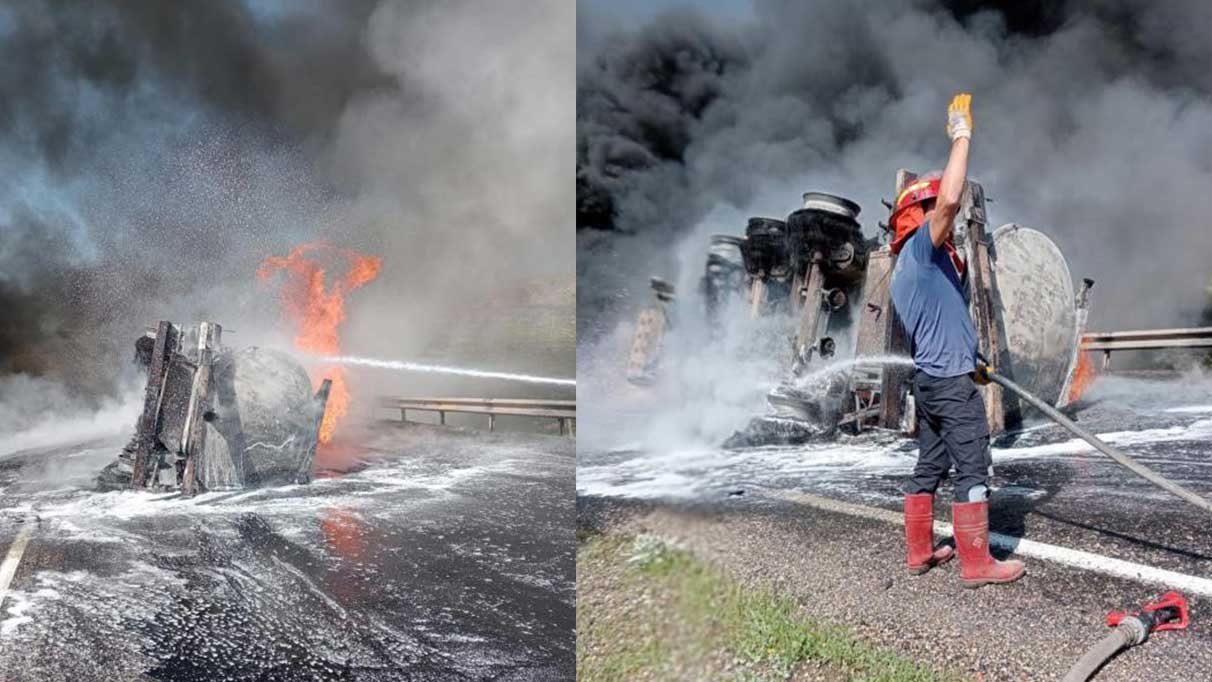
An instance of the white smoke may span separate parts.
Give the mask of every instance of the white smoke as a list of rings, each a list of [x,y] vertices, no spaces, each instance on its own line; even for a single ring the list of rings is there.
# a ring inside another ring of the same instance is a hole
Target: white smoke
[[[93,440],[119,437],[133,432],[142,403],[142,393],[139,387],[128,381],[116,397],[93,401],[73,394],[59,382],[19,374],[0,378],[0,429],[0,456],[31,450],[37,450]]]
[[[676,300],[672,305],[672,327],[665,336],[657,383],[651,387],[632,386],[625,381],[625,371],[635,320],[623,321],[610,333],[578,347],[578,444],[590,450],[637,445],[656,448],[716,446],[765,409],[766,395],[786,373],[796,323],[789,316],[768,316],[753,321],[743,295],[732,298],[721,312],[722,325],[712,337],[699,289],[710,234],[731,232],[728,228],[741,217],[734,211],[720,207],[670,250],[677,258]]]

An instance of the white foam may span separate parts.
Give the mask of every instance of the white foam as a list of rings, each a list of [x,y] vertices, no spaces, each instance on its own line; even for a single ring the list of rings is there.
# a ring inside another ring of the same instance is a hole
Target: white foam
[[[1187,406],[1174,407],[1163,410],[1168,413],[1190,413],[1195,414],[1212,413],[1212,405],[1191,405]]]
[[[822,485],[881,475],[908,475],[915,463],[918,451],[907,446],[911,441],[902,439],[891,443],[833,443],[791,447],[770,447],[736,450],[694,449],[656,453],[639,453],[624,461],[601,465],[583,464],[577,468],[577,490],[579,494],[654,499],[682,499],[695,497],[706,491],[796,477],[809,478]],[[1185,426],[1103,433],[1098,436],[1107,443],[1127,447],[1164,442],[1212,439],[1212,419],[1204,419]],[[991,448],[994,463],[1044,457],[1062,457],[1095,453],[1095,449],[1083,440],[1074,438],[1066,441],[1026,447]]]
[[[23,625],[33,622],[32,612],[39,601],[50,599],[57,599],[61,596],[57,591],[49,589],[41,589],[28,594],[16,592],[10,593],[9,598],[13,605],[4,611],[9,616],[0,622],[0,637],[7,637],[12,635]]]
[[[50,415],[15,432],[3,435],[0,439],[0,457],[27,450],[57,447],[102,438],[116,437],[132,431],[141,406],[138,401],[129,400],[121,403],[111,403],[96,411],[72,416]]]
[[[1135,431],[1122,431],[1097,434],[1098,438],[1109,444],[1123,446],[1127,446],[1186,440],[1205,440],[1212,436],[1212,418],[1198,421],[1186,426],[1176,426]],[[1079,437],[1062,442],[1018,448],[993,449],[994,462],[1045,456],[1059,456],[1084,454],[1096,452],[1095,448]]]
[[[126,541],[131,537],[122,527],[121,522],[152,516],[179,515],[199,516],[253,513],[290,519],[308,519],[317,511],[336,506],[351,508],[375,507],[382,496],[392,496],[391,513],[398,513],[417,506],[450,499],[458,486],[472,480],[525,469],[529,475],[543,475],[529,470],[529,462],[507,447],[501,447],[499,459],[488,463],[463,466],[433,464],[422,457],[384,460],[361,471],[334,478],[320,478],[307,485],[288,485],[256,489],[233,495],[230,491],[208,492],[186,498],[177,493],[159,494],[130,490],[102,492],[76,488],[28,493],[19,498],[0,497],[0,515],[24,516],[35,515],[48,527],[38,530],[66,537],[82,537],[94,542]],[[424,494],[408,495],[407,491],[417,491]]]
[[[822,444],[792,447],[767,447],[737,450],[701,449],[668,452],[663,454],[639,454],[633,458],[616,464],[577,466],[577,490],[581,494],[647,498],[660,497],[681,498],[692,497],[706,489],[735,485],[740,481],[798,476],[828,477],[844,470],[871,472],[912,468],[913,462],[910,451],[898,451],[889,447],[859,443],[855,444]]]

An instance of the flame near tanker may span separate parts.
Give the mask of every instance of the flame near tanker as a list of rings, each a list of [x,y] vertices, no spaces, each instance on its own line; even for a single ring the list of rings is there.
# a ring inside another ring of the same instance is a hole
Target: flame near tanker
[[[286,256],[271,256],[265,259],[257,269],[257,280],[268,281],[278,272],[285,272],[279,292],[284,318],[294,327],[295,335],[293,342],[296,349],[309,353],[325,355],[338,355],[341,351],[339,329],[345,318],[345,296],[375,279],[381,270],[382,258],[332,246],[322,241],[300,244]],[[330,442],[337,424],[347,412],[351,396],[345,380],[345,368],[333,365],[313,368],[311,379],[316,388],[325,377],[333,380],[319,436],[320,443]],[[328,284],[329,268],[336,257],[343,257],[348,264],[345,273]]]
[[[1070,403],[1078,401],[1097,377],[1098,373],[1088,351],[1086,351],[1083,344],[1083,349],[1079,352],[1077,364],[1073,371],[1073,376],[1068,397]]]

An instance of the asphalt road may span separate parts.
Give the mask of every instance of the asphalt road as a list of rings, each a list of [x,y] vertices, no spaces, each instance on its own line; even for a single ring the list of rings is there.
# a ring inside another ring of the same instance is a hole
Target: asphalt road
[[[901,507],[900,485],[915,463],[914,442],[889,436],[867,436],[805,446],[726,450],[703,446],[646,451],[632,447],[578,453],[578,522],[599,524],[604,510],[641,510],[637,527],[661,529],[737,570],[835,604],[864,604],[885,626],[873,626],[872,636],[920,657],[930,650],[907,640],[941,643],[931,632],[962,632],[962,625],[982,616],[970,607],[999,608],[998,652],[975,646],[954,662],[991,679],[1055,679],[1081,652],[1082,641],[1100,636],[1100,619],[1109,609],[1127,607],[1159,591],[1161,587],[1028,559],[1028,577],[1021,586],[974,598],[957,595],[954,585],[937,577],[906,585],[907,593],[886,596],[882,575],[900,584],[901,532],[898,527],[771,499],[770,491],[802,492],[894,511]],[[1054,426],[1036,424],[994,443],[995,491],[990,505],[993,531],[1204,578],[1212,578],[1212,539],[1209,514],[1163,492]],[[1153,469],[1208,498],[1212,498],[1212,380],[1202,377],[1110,377],[1102,378],[1073,413],[1077,421]],[[1141,663],[1106,671],[1098,679],[1130,679],[1132,674],[1182,664],[1176,679],[1212,679],[1212,661],[1205,652],[1212,651],[1212,629],[1200,621],[1212,604],[1196,598],[1191,632],[1132,656]],[[903,604],[921,597],[925,628],[908,617]],[[826,617],[851,619],[854,612],[823,606],[815,610]],[[834,564],[839,561],[863,577],[849,586]],[[951,488],[945,485],[938,511],[944,521]],[[1042,621],[1067,623],[1077,629],[1062,633]]]
[[[1022,432],[1001,438],[994,443],[994,492],[991,507],[996,531],[1087,550],[1183,572],[1212,576],[1212,536],[1205,531],[1212,518],[1129,472],[1055,425],[1032,423]],[[914,464],[917,448],[912,440],[883,436],[865,436],[805,446],[726,450],[704,447],[652,452],[632,449],[579,452],[578,491],[582,495],[703,502],[718,500],[756,489],[797,490],[894,510],[901,506],[900,487]],[[1180,379],[1124,378],[1112,376],[1096,385],[1072,415],[1077,421],[1150,468],[1212,500],[1212,379],[1196,378]],[[940,497],[950,496],[950,484],[944,484]]]
[[[575,599],[574,510],[569,492],[574,479],[574,442],[567,438],[527,434],[469,432],[417,425],[383,428],[353,436],[317,458],[328,469],[312,484],[248,491],[207,493],[194,498],[129,491],[100,493],[90,490],[91,479],[122,445],[122,438],[45,451],[27,451],[0,459],[0,557],[24,528],[30,538],[0,612],[0,680],[543,680],[572,678]]]

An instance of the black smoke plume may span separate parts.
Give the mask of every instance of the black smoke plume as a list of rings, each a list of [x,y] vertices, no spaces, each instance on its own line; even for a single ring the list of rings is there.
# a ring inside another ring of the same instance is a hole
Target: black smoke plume
[[[960,90],[973,92],[976,131],[970,175],[986,186],[993,226],[1014,222],[1043,229],[1068,257],[1073,276],[1097,279],[1091,324],[1096,330],[1195,323],[1207,299],[1212,233],[1206,226],[1212,201],[1212,86],[1212,5],[1196,2],[1157,3],[1136,1],[990,3],[973,0],[885,2],[755,0],[752,20],[726,24],[693,9],[666,14],[634,28],[610,23],[601,9],[586,8],[578,19],[577,130],[578,327],[581,344],[609,331],[644,296],[648,274],[670,275],[679,267],[678,240],[708,222],[715,231],[741,233],[745,215],[786,216],[806,189],[830,191],[859,201],[866,233],[874,235],[897,168],[936,169],[945,159],[944,113],[949,96]]]

